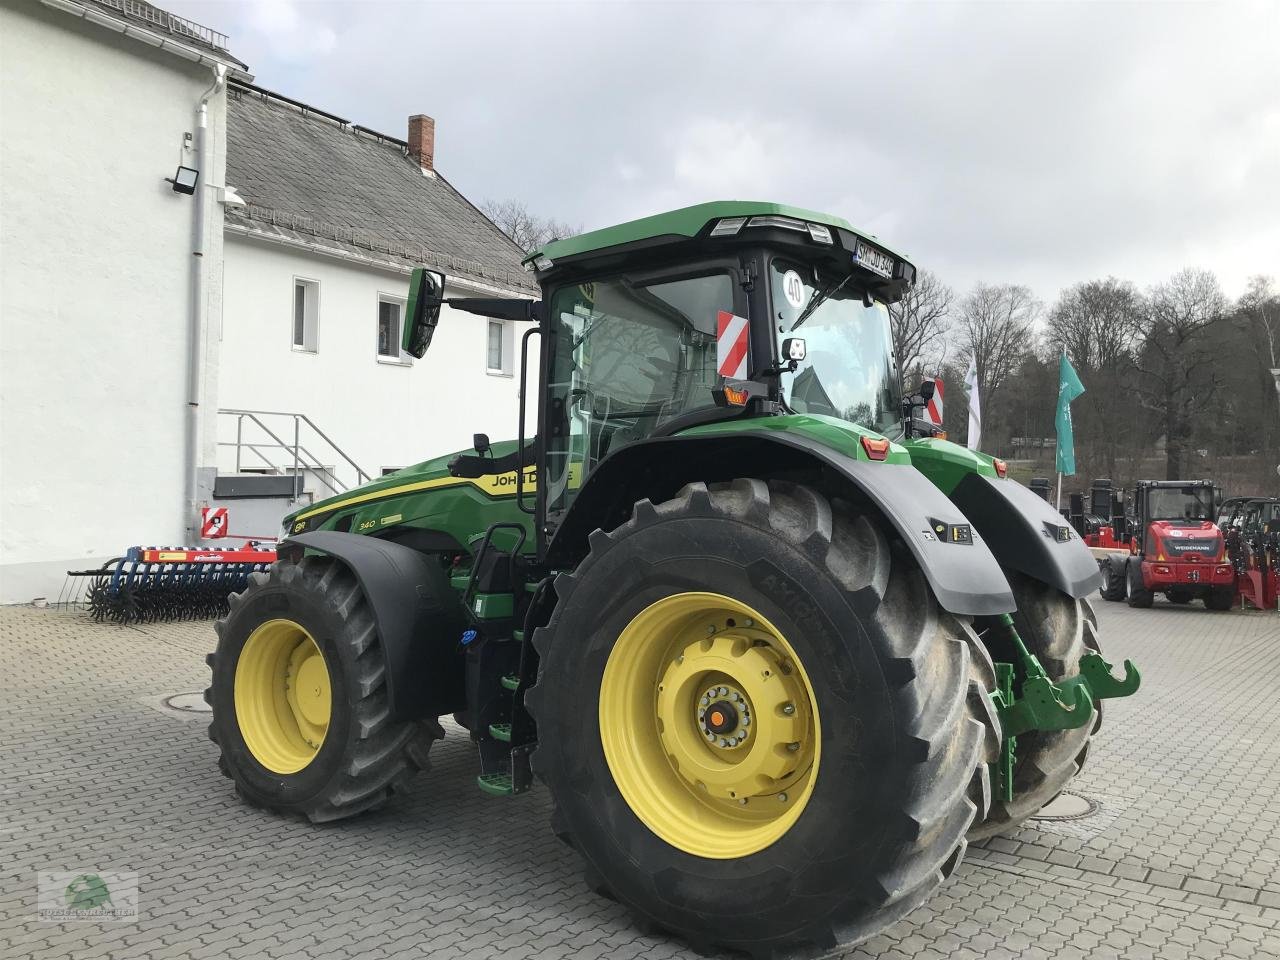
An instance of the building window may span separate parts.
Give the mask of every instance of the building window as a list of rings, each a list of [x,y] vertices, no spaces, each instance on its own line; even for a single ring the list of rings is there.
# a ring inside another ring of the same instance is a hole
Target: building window
[[[502,374],[508,372],[505,353],[505,324],[501,321],[491,319],[488,323],[487,359],[487,369],[488,373]]]
[[[401,352],[402,326],[404,301],[389,296],[380,296],[378,301],[377,324],[377,357],[380,362],[410,363],[410,358]]]
[[[298,278],[294,277],[292,341],[294,349],[314,353],[317,349],[318,317],[318,303],[319,285],[317,281]]]

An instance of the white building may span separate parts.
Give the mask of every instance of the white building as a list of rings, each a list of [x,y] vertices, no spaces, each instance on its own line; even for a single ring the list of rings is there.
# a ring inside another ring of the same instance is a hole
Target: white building
[[[386,136],[251,85],[232,84],[228,97],[228,178],[248,204],[227,213],[219,404],[222,408],[305,413],[338,448],[372,476],[470,445],[475,431],[503,439],[516,433],[517,332],[512,325],[445,309],[429,352],[419,361],[402,355],[399,347],[410,268],[423,264],[448,275],[448,296],[530,296],[534,289],[520,265],[521,251],[434,169],[434,122],[424,115],[408,118],[409,141]],[[326,478],[349,484],[357,478],[348,463],[304,423],[299,436],[315,459],[337,474],[310,475],[307,488],[327,496]],[[220,441],[266,436],[250,418],[227,414],[221,418]],[[292,419],[258,415],[264,426],[291,445]],[[258,455],[240,445],[240,469],[266,465],[268,445]],[[234,467],[235,446],[220,447],[223,472]],[[275,461],[289,461],[293,451],[275,449]]]
[[[226,49],[226,37],[139,3],[118,0],[0,0],[0,601],[55,597],[69,567],[90,567],[140,541],[181,541],[187,521],[193,457],[211,458],[213,448],[189,450],[200,417],[211,431],[213,406],[200,393],[210,383],[203,358],[189,381],[196,291],[202,314],[219,314],[222,235],[220,192],[225,161],[225,83],[217,77],[249,76]],[[201,172],[195,194],[177,193],[171,183],[180,165]],[[205,155],[200,157],[198,114],[206,103]],[[194,236],[200,204],[206,213],[202,238]]]
[[[472,432],[515,433],[514,330],[491,328],[483,318],[446,311],[428,357],[410,365],[393,351],[411,264],[427,264],[450,274],[450,295],[529,295],[517,250],[433,169],[431,121],[416,120],[415,148],[251,87],[248,70],[227,51],[227,37],[136,0],[0,0],[0,603],[59,597],[67,570],[94,567],[134,545],[174,545],[197,540],[199,507],[234,489],[235,435],[256,445],[239,449],[242,470],[265,469],[264,456],[291,472],[293,456],[255,441],[254,424],[219,407],[302,413],[370,475],[469,444]],[[357,480],[341,455],[298,423],[306,453],[335,472],[303,471],[309,492]],[[232,500],[231,532],[263,535],[292,504],[277,498],[265,514]],[[258,418],[292,445],[292,418]],[[176,192],[174,183],[195,173],[193,193]]]

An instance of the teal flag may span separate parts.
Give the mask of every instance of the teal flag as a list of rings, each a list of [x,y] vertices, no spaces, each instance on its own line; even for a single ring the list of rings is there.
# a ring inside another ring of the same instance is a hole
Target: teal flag
[[[1073,428],[1070,407],[1071,402],[1086,391],[1064,352],[1060,359],[1060,380],[1057,405],[1056,422],[1057,443],[1056,448],[1056,468],[1059,473],[1070,476],[1075,474],[1075,466]]]

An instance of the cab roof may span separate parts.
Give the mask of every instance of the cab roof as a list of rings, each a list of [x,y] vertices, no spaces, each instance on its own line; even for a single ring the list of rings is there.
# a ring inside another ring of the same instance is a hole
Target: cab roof
[[[856,229],[844,219],[827,214],[781,204],[760,201],[722,200],[694,205],[553,241],[527,256],[523,262],[529,267],[542,258],[552,261],[634,243],[670,237],[674,241],[698,236],[710,223],[725,218],[779,215],[848,231],[870,241],[902,260],[908,260],[906,256],[884,244],[873,235]]]

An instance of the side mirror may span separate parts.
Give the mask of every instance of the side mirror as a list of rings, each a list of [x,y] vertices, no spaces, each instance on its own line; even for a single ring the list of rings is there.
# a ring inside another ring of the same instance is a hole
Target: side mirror
[[[421,358],[429,347],[442,308],[445,276],[441,273],[435,273],[424,268],[415,268],[412,273],[406,314],[407,318],[402,337],[402,350],[416,358]]]
[[[919,395],[927,402],[933,399],[935,394],[936,384],[935,380],[931,379],[922,380],[919,390]]]
[[[477,454],[483,455],[490,451],[491,446],[489,436],[484,433],[477,433],[473,435],[473,448]]]

